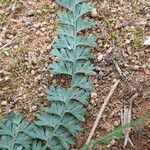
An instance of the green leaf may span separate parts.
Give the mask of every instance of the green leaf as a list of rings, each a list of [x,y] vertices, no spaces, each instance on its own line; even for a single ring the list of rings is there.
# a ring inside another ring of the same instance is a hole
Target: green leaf
[[[30,150],[31,145],[31,139],[29,135],[27,134],[30,133],[32,131],[34,126],[25,121],[21,114],[19,113],[9,113],[5,118],[0,124],[0,148],[11,150],[15,150],[17,149],[24,150],[22,149]]]
[[[84,46],[91,46],[89,47],[94,46],[96,45],[96,37],[92,36],[78,36],[77,41],[77,45]]]
[[[86,91],[82,89],[78,90],[80,89],[75,89],[74,92],[73,90],[72,99],[77,101],[84,105],[87,105],[88,104],[88,100],[89,98],[90,92]]]
[[[80,3],[87,1],[88,0],[57,0],[57,3],[62,6],[65,7],[65,8],[71,10],[69,11],[74,11],[75,6],[79,4]]]
[[[78,131],[82,131],[82,129],[80,125],[79,124],[78,120],[72,116],[70,115],[65,115],[61,124],[61,126],[62,126],[68,130],[72,135],[78,134]]]
[[[62,74],[71,75],[72,77],[72,70],[73,64],[69,62],[61,61],[56,61],[58,62],[54,62],[48,66],[51,68],[51,73],[54,74]]]
[[[31,130],[33,131],[29,133],[31,137],[38,140],[39,139],[44,141],[48,141],[49,137],[53,136],[52,135],[53,129],[48,127],[49,128],[38,127],[40,126],[35,126],[33,130]]]
[[[58,28],[57,31],[58,35],[63,36],[69,36],[73,38],[74,36],[74,29],[73,31],[74,27],[70,25],[65,25],[63,26]]]
[[[53,104],[49,107],[47,107],[41,110],[45,111],[44,112],[52,114],[57,115],[61,117],[63,112],[63,107],[64,109],[65,105],[64,103],[57,102],[55,103],[51,103]]]
[[[92,89],[92,85],[91,81],[89,81],[87,77],[79,75],[76,75],[74,85],[72,86],[77,87],[87,90],[85,91],[91,91]]]
[[[70,50],[66,49],[61,49],[59,50],[56,48],[52,50],[52,55],[58,58],[59,60],[73,62],[74,60],[74,52]]]
[[[58,49],[62,49],[62,48],[70,50],[74,50],[73,49],[75,43],[74,42],[74,38],[73,38],[69,36],[62,36],[59,38],[58,39],[55,43],[53,47]]]
[[[91,61],[77,61],[75,68],[75,74],[85,73],[83,74],[88,75],[95,75],[97,74],[93,71],[94,69],[93,63],[92,65],[90,62]]]
[[[95,26],[95,23],[89,19],[84,19],[80,18],[79,20],[78,18],[77,25],[77,32],[79,32],[83,30],[91,28],[93,26]]]
[[[42,143],[35,140],[32,145],[32,149],[30,150],[46,150],[46,146],[42,146],[44,145]]]
[[[85,114],[86,109],[84,108],[82,104],[75,102],[70,102],[68,107],[66,113],[69,112],[67,113],[72,115],[80,121],[85,121],[84,117],[83,117]]]
[[[68,99],[69,101],[71,97],[71,89],[67,88],[69,89],[61,87],[57,87],[51,86],[48,92],[48,94],[47,99],[51,101],[53,101],[67,103]]]
[[[78,47],[77,50],[76,55],[73,50],[64,49],[60,49],[60,50],[56,48],[52,50],[52,55],[58,58],[59,60],[72,62],[73,64],[74,60],[74,57],[76,57],[76,60],[89,60],[87,59],[92,58],[92,54],[90,52],[90,48],[88,48]]]
[[[83,15],[84,15],[89,12],[90,12],[92,8],[90,4],[88,3],[81,3],[83,4],[79,4],[76,8],[75,13],[76,19],[77,19]]]
[[[42,112],[36,115],[36,116],[39,121],[37,121],[34,123],[38,126],[48,126],[54,128],[58,125],[56,124],[59,124],[61,120],[60,117],[56,116],[54,117],[50,114],[44,113]]]
[[[74,26],[74,24],[75,20],[72,12],[62,12],[64,13],[59,13],[57,16],[57,21],[56,19],[57,23],[61,23],[61,24]]]

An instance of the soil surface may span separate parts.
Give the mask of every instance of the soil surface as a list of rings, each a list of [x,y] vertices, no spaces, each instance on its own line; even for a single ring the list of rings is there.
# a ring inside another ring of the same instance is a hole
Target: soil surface
[[[93,82],[93,90],[87,110],[86,121],[83,125],[85,129],[78,140],[78,145],[75,149],[79,149],[85,142],[106,96],[107,96],[113,83],[118,79],[120,80],[119,86],[118,86],[105,109],[105,110],[94,135],[93,139],[121,125],[121,112],[125,106],[129,106],[130,99],[135,94],[139,94],[138,95],[133,102],[132,113],[132,120],[150,112],[150,49],[149,45],[144,46],[144,42],[150,37],[150,0],[115,0],[105,1],[94,0],[90,2],[96,10],[96,14],[89,14],[90,18],[94,20],[97,25],[91,30],[87,31],[88,33],[95,34],[98,38],[96,47],[92,49],[95,58],[92,61],[95,65],[96,76],[90,77]],[[57,6],[54,0],[1,0],[0,3],[0,117],[11,111],[20,111],[30,120],[34,119],[36,113],[43,107],[47,105],[46,96],[46,89],[52,84],[57,84],[67,86],[69,78],[65,76],[54,76],[50,74],[48,65],[53,59],[50,53],[52,45],[56,36],[56,21],[55,23],[56,13],[62,9]],[[133,149],[129,142],[125,149],[146,150],[150,150],[150,120],[148,119],[139,127],[131,130],[130,137],[134,145]],[[106,145],[105,149],[120,150],[123,148],[124,139],[121,140],[113,139],[110,145]],[[101,150],[100,146],[94,149]]]

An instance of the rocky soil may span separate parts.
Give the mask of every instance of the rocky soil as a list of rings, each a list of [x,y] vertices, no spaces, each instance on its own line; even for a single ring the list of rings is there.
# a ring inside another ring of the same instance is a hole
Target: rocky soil
[[[93,82],[93,89],[86,117],[86,121],[84,125],[85,131],[81,133],[81,136],[78,140],[78,146],[74,149],[77,149],[84,144],[92,127],[100,108],[105,98],[109,92],[112,84],[118,79],[120,80],[119,86],[117,88],[108,104],[96,130],[93,139],[113,129],[121,124],[121,112],[125,106],[128,106],[130,98],[136,93],[138,93],[137,98],[133,101],[132,116],[132,121],[150,111],[150,26],[150,0],[109,0],[111,1],[103,0],[104,1],[95,0],[91,1],[94,8],[93,12],[89,15],[97,24],[92,30],[88,31],[97,36],[97,46],[92,49],[94,56],[93,62],[95,65],[96,76],[90,77]],[[56,29],[57,25],[55,21],[56,13],[61,10],[56,4],[54,0],[1,0],[0,3],[0,117],[11,111],[21,111],[30,120],[34,119],[36,113],[43,107],[47,105],[45,97],[47,88],[52,84],[58,84],[67,85],[68,77],[54,76],[50,74],[48,65],[53,59],[50,53],[52,45],[56,37]],[[138,128],[132,130],[130,137],[135,147],[135,150],[150,150],[150,120],[148,120]],[[112,139],[112,143],[106,146],[108,149],[119,150],[123,148],[123,140]],[[133,149],[129,143],[125,149]],[[100,145],[95,149],[100,150]]]

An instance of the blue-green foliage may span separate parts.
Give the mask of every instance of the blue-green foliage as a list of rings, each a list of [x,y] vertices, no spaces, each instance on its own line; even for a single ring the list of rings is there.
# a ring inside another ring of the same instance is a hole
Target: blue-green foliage
[[[91,11],[91,6],[84,0],[57,0],[58,4],[66,9],[66,11],[59,13],[57,18],[57,22],[60,26],[57,31],[58,35],[58,39],[54,43],[51,54],[58,59],[50,64],[50,72],[54,74],[58,74],[69,75],[71,78],[70,87],[66,88],[58,86],[56,87],[52,85],[49,89],[47,98],[51,103],[51,107],[43,108],[41,112],[36,115],[37,120],[36,120],[34,125],[28,123],[24,120],[20,114],[16,113],[9,114],[0,124],[0,148],[3,150],[69,150],[71,144],[76,144],[74,139],[79,133],[82,129],[80,122],[85,121],[84,117],[86,110],[91,89],[92,88],[91,81],[87,80],[89,75],[95,75],[94,68],[93,64],[88,60],[93,57],[90,51],[90,47],[95,45],[96,37],[89,35],[84,35],[79,34],[84,30],[90,28],[96,24],[88,18],[83,16]]]
[[[37,116],[37,120],[36,123],[37,127],[34,131],[34,137],[43,141],[47,144],[47,148],[53,150],[66,150],[70,149],[70,144],[74,144],[74,137],[78,136],[79,133],[82,129],[80,122],[85,120],[84,116],[86,111],[85,107],[88,103],[90,92],[92,87],[87,75],[95,75],[95,72],[93,71],[94,67],[89,60],[93,56],[90,52],[90,47],[95,45],[96,37],[89,35],[80,36],[79,32],[92,27],[95,23],[86,17],[82,17],[86,14],[91,11],[91,6],[83,0],[57,0],[58,4],[66,8],[66,12],[62,12],[58,14],[57,21],[58,24],[61,24],[57,31],[58,35],[58,39],[54,43],[51,54],[58,59],[50,64],[50,72],[54,74],[58,74],[69,75],[71,78],[71,86],[68,88],[57,86],[58,87],[51,86],[49,89],[47,99],[51,102],[51,106],[43,109]]]
[[[34,125],[30,124],[24,120],[20,113],[9,113],[0,123],[0,148],[3,150],[22,150],[26,149],[27,150],[31,149],[31,142],[32,144],[31,137],[27,134],[30,133],[32,130]]]

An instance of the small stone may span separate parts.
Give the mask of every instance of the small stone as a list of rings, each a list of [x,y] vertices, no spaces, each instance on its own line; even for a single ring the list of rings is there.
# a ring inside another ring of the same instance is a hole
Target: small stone
[[[96,9],[97,8],[93,8],[91,12],[91,16],[94,17],[98,17],[98,13]]]
[[[58,82],[54,79],[53,81],[52,79],[52,83],[55,84]]]
[[[130,44],[131,40],[127,39],[125,42],[125,44]]]
[[[5,77],[5,81],[7,81],[11,78],[8,76],[7,76]]]
[[[28,11],[28,16],[30,17],[35,15],[34,9],[33,11],[32,9]]]
[[[113,83],[115,83],[117,80],[118,79],[113,79]]]
[[[39,14],[42,14],[42,11],[40,10],[35,11]]]
[[[97,59],[99,62],[103,59],[104,55],[103,54],[99,54],[97,58]]]
[[[37,106],[35,105],[34,104],[31,108],[31,111],[36,111],[37,110]]]
[[[42,26],[46,25],[47,23],[48,22],[44,21],[42,22]]]
[[[50,77],[53,78],[55,76],[52,74],[50,74]]]
[[[37,60],[38,62],[36,54],[34,52],[30,51],[28,53],[28,59],[30,64],[37,64]]]
[[[18,45],[14,45],[14,49],[18,49],[19,46]]]
[[[139,70],[140,66],[136,65],[135,64],[132,68],[134,69],[132,70]]]
[[[61,79],[61,83],[64,83],[66,81],[63,79]]]
[[[47,31],[46,30],[43,26],[40,30],[43,32]]]
[[[41,31],[38,30],[35,34],[37,35],[41,35]]]
[[[91,99],[90,102],[92,104],[96,103],[95,102],[94,99]]]
[[[145,74],[148,75],[150,74],[150,71],[147,69],[145,69]]]
[[[25,22],[25,26],[27,26],[27,27],[31,25],[32,24],[30,20],[28,20]]]
[[[51,49],[52,45],[50,45],[45,48],[48,50],[50,50]]]
[[[41,24],[37,23],[32,26],[37,29],[41,26],[39,25]]]
[[[1,105],[6,106],[7,105],[7,101],[3,101],[2,100]]]
[[[116,127],[120,125],[120,122],[119,121],[115,121],[114,123],[114,127],[115,125]]]
[[[147,40],[145,40],[143,45],[146,46],[150,46],[150,37],[148,37]]]
[[[20,17],[20,21],[26,26],[28,27],[29,26],[32,24],[31,20],[30,20],[26,17]]]
[[[34,75],[35,75],[35,71],[33,70],[31,70],[31,74]]]
[[[37,78],[39,80],[41,80],[41,75],[38,75]]]
[[[7,38],[11,39],[15,36],[11,35],[8,35],[10,36]]]
[[[4,53],[8,58],[9,54],[7,51],[4,51]]]
[[[96,92],[92,92],[91,94],[91,98],[97,98],[97,93]]]

